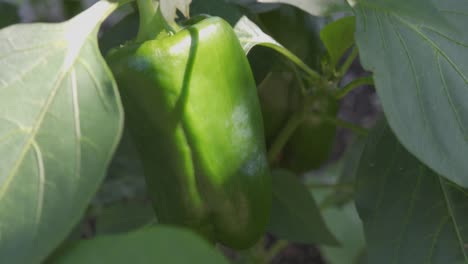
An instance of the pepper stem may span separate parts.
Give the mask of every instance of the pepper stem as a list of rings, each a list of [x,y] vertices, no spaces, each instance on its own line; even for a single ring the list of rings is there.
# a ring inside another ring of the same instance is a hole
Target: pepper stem
[[[138,9],[140,18],[140,22],[139,29],[136,40],[138,42],[143,42],[147,40],[155,39],[162,34],[168,34],[175,31],[176,27],[175,28],[176,23],[168,23],[163,16],[159,7],[159,0],[137,0]]]

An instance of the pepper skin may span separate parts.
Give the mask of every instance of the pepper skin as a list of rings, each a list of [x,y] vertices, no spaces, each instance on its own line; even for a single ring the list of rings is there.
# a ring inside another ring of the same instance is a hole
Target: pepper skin
[[[186,27],[174,35],[124,46],[109,52],[108,62],[116,78],[126,113],[127,121],[143,163],[146,179],[157,217],[160,223],[185,226],[191,228],[209,239],[237,249],[243,249],[252,246],[263,234],[270,215],[271,201],[271,176],[267,162],[262,117],[254,80],[247,60],[239,41],[229,24],[220,18],[211,17]]]
[[[322,115],[332,117],[336,116],[338,109],[338,103],[329,92],[323,91],[318,91],[308,96],[313,98],[314,102],[306,108],[304,120],[299,125],[293,133],[285,145],[280,156],[276,161],[276,166],[287,169],[299,174],[318,168],[328,160],[332,150],[336,133],[336,126],[329,122],[323,120]],[[295,82],[293,73],[284,72],[274,72],[264,82],[260,87],[259,94],[265,129],[266,141],[270,147],[293,113],[298,111],[301,106],[301,98],[299,88]]]

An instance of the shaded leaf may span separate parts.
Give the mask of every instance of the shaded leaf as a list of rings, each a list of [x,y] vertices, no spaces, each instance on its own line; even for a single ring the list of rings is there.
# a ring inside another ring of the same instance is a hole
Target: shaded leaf
[[[437,174],[420,162],[401,145],[385,122],[381,122],[371,133],[366,144],[359,166],[357,174],[356,204],[360,216],[363,221],[368,250],[369,262],[382,264],[389,263],[397,264],[404,263],[432,263],[436,264],[457,263],[468,263],[467,253],[468,231],[466,224],[468,220],[468,192]]]
[[[463,186],[468,187],[468,163],[466,159],[468,152],[468,95],[467,91],[468,87],[468,35],[463,33],[468,23],[468,1],[446,0],[444,1],[433,1],[438,14],[448,21],[455,29],[444,27],[435,27],[437,16],[429,21],[403,17],[396,9],[379,8],[366,4],[370,1],[355,6],[357,21],[356,39],[360,52],[361,61],[366,69],[373,71],[376,88],[388,121],[398,138],[409,151],[438,173]],[[401,1],[392,4],[396,8],[403,7],[410,2],[425,11],[431,2],[425,1]],[[429,9],[427,16],[432,14]],[[429,22],[431,26],[424,24]]]
[[[137,264],[153,263],[176,264],[198,263],[209,264],[228,264],[227,260],[208,243],[188,230],[162,226],[155,226],[126,234],[98,237],[92,240],[82,241],[70,248],[54,261],[51,263],[64,264],[81,263],[94,264],[111,263],[118,264],[139,263]]]
[[[348,203],[339,208],[328,208],[322,211],[324,219],[330,229],[337,238],[341,246],[337,247],[321,246],[320,249],[328,264],[357,264],[366,263],[361,258],[365,251],[365,245],[364,234],[361,220],[360,220],[355,207],[353,203]]]
[[[344,188],[342,183],[351,183],[354,179],[354,164],[358,163],[360,158],[359,151],[363,142],[362,138],[357,138],[355,142],[349,147],[343,157],[336,163],[329,165],[324,169],[310,174],[307,181],[311,193],[320,206],[324,220],[341,245],[337,247],[332,247],[324,245],[320,246],[320,250],[324,259],[329,264],[362,264],[367,263],[365,260],[365,243],[363,227],[352,199],[354,192]],[[329,185],[329,188],[323,188],[324,185]]]
[[[122,122],[122,110],[114,80],[99,51],[97,44],[97,31],[102,21],[116,8],[118,4],[102,1],[68,22],[56,24],[27,24],[11,26],[0,32],[0,139],[0,263],[38,263],[65,238],[67,234],[78,221],[102,180],[120,138]]]
[[[150,202],[148,201],[150,200],[134,199],[130,201],[123,201],[104,208],[95,216],[96,227],[96,234],[98,235],[120,233],[127,232],[156,222],[156,217]]]
[[[293,173],[283,170],[273,171],[273,203],[270,221],[267,230],[280,238],[295,242],[314,244],[315,243],[333,245],[339,244],[336,239],[327,227],[322,217],[319,209],[314,199],[306,188]]]

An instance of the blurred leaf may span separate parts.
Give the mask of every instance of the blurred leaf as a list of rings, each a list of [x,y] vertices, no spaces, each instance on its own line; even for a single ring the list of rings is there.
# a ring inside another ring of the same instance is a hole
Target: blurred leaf
[[[16,6],[12,4],[3,2],[0,2],[0,29],[5,27],[19,22],[20,18],[18,14],[18,11]]]
[[[63,264],[70,264],[74,263],[79,264],[101,264],[105,263],[122,264],[134,263],[138,264],[153,263],[176,264],[198,263],[209,264],[228,264],[227,260],[213,247],[205,241],[188,230],[164,226],[156,226],[154,227],[146,228],[130,233],[118,235],[96,237],[95,239],[78,242],[75,246],[71,247],[50,263]]]
[[[351,202],[338,208],[339,207],[328,208],[322,211],[324,219],[330,229],[337,238],[341,246],[337,247],[321,246],[320,249],[328,264],[360,264],[365,262],[361,260],[361,256],[364,252],[365,244],[364,234],[361,220],[360,220],[353,202]]]
[[[354,199],[354,185],[356,177],[356,173],[362,154],[367,138],[361,136],[356,138],[346,150],[346,151],[341,159],[340,174],[336,181],[334,190],[329,195],[325,197],[321,204],[322,207],[327,208],[331,206],[343,206]]]
[[[114,80],[97,47],[97,32],[103,21],[118,5],[103,0],[73,19],[63,23],[53,24],[22,24],[8,27],[0,31],[0,119],[0,254],[0,263],[39,263],[64,239],[81,217],[105,175],[108,165],[120,139],[123,120],[123,112]]]
[[[382,264],[389,263],[395,264],[402,263],[429,263],[439,264],[455,263],[468,263],[468,229],[465,225],[468,221],[468,190],[464,189],[445,179],[431,170],[408,152],[395,137],[387,123],[383,120],[373,130],[369,136],[359,166],[357,174],[356,204],[360,216],[363,221],[368,250],[369,262]]]
[[[307,189],[294,174],[284,170],[277,170],[273,172],[273,204],[268,231],[280,238],[294,242],[314,244],[317,243],[321,244],[336,245],[338,244],[336,239],[327,227],[323,219],[315,201]]]
[[[354,44],[355,22],[355,16],[348,16],[335,21],[326,25],[320,32],[320,37],[327,50],[331,60],[332,65],[335,66],[339,61],[348,49]]]
[[[468,2],[456,0],[433,1],[421,0],[408,1],[404,0],[386,1],[380,0],[375,2],[371,1],[363,1],[355,6],[356,12],[356,38],[362,64],[367,69],[373,72],[377,92],[389,123],[399,140],[407,149],[433,170],[460,185],[468,188],[468,163],[465,159],[468,155],[468,103],[468,83],[467,79],[468,65],[468,34],[464,33],[468,22]],[[411,7],[414,12],[419,8],[421,18],[415,17],[403,17],[400,11]],[[439,26],[446,21],[452,26],[448,28]],[[380,6],[381,1],[387,4]],[[393,8],[385,8],[389,4]]]
[[[361,156],[353,157],[352,154],[356,152],[357,147],[363,140],[359,139],[348,148],[344,156],[337,162],[327,166],[322,170],[310,173],[307,182],[310,187],[310,192],[316,200],[321,206],[323,218],[341,245],[337,247],[320,246],[320,250],[327,264],[367,264],[364,253],[366,248],[362,223],[358,215],[353,201],[349,200],[353,198],[353,191],[343,190],[341,183],[343,177],[348,174],[347,168],[349,167],[350,160],[357,159],[358,162]],[[341,199],[344,194],[348,194],[347,199]]]
[[[150,202],[140,199],[135,199],[128,201],[122,201],[119,203],[114,204],[101,209],[95,216],[96,226],[96,235],[100,235],[120,233],[127,232],[147,225],[156,223],[156,217]]]

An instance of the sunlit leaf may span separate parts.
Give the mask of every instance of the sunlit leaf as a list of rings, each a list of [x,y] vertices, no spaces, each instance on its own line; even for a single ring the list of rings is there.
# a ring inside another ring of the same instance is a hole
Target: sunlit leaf
[[[97,44],[97,32],[102,21],[116,8],[117,4],[104,1],[100,1],[82,14],[67,22],[56,24],[27,24],[12,26],[0,31],[0,120],[0,263],[38,263],[65,238],[67,234],[78,221],[102,180],[120,137],[122,122],[122,111],[114,80],[99,51]]]

